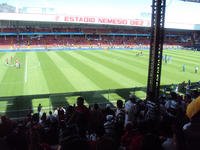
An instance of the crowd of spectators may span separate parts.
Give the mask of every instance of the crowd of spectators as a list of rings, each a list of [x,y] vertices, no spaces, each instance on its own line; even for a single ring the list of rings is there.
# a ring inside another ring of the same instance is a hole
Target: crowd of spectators
[[[149,48],[150,38],[150,29],[111,29],[101,28],[97,29],[91,28],[35,28],[27,27],[25,28],[1,28],[0,33],[13,33],[17,34],[22,33],[26,33],[26,35],[8,35],[0,36],[0,48],[10,48],[15,49],[26,48],[24,49],[31,48],[49,49],[54,48]],[[189,37],[192,37],[187,33],[167,31],[164,43],[164,48],[178,48],[186,46],[191,46],[192,42],[191,40],[184,41],[180,41],[180,38]],[[68,33],[68,35],[56,35],[58,32],[63,34]],[[47,35],[43,35],[39,33],[48,33]],[[81,35],[75,35],[77,34],[83,34]],[[115,33],[117,35],[111,35]],[[34,33],[38,33],[37,35]]]
[[[30,112],[24,120],[11,120],[5,116],[1,116],[0,129],[0,149],[5,150],[89,150],[195,150],[199,149],[200,127],[200,94],[197,89],[188,94],[181,95],[173,91],[171,91],[169,95],[163,94],[156,102],[150,95],[144,100],[138,100],[134,94],[130,94],[128,99],[124,102],[121,100],[117,100],[116,107],[114,107],[110,104],[106,104],[105,108],[101,108],[97,103],[90,107],[84,106],[84,97],[78,97],[76,105],[65,108],[62,105],[57,107],[54,112],[50,111],[48,115],[42,109],[42,105],[38,105],[38,113],[33,114]]]

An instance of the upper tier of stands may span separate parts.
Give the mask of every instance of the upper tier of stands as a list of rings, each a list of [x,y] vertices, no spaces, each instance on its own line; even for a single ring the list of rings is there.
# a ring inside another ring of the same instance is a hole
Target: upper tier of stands
[[[24,28],[0,28],[0,48],[9,48],[13,49],[18,48],[46,48],[44,49],[52,48],[68,48],[75,47],[79,48],[86,47],[91,48],[95,47],[102,48],[149,48],[150,38],[150,29],[117,29],[97,28],[99,29],[91,28],[35,28],[28,27]],[[171,31],[167,31],[165,37],[164,46],[170,48],[190,46],[194,43],[195,39],[191,39],[191,33],[185,32]]]

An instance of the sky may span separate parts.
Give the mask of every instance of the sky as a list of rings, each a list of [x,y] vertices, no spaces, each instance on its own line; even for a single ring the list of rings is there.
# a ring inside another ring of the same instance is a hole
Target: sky
[[[135,19],[142,16],[139,15],[142,13],[151,13],[151,7],[152,1],[150,0],[0,0],[0,5],[1,3],[5,3],[16,6],[20,7],[18,8],[27,7],[54,8],[57,14],[79,15],[86,16],[94,16],[113,17]],[[166,0],[166,11],[165,18],[166,22],[177,22],[191,24],[200,24],[200,19],[197,19],[200,13],[200,3],[186,2],[179,0]],[[150,19],[151,15],[149,18]]]

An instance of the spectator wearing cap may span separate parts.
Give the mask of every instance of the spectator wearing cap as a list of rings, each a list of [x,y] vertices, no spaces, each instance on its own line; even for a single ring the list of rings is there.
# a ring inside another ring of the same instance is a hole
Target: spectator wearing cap
[[[131,94],[129,95],[129,99],[125,104],[125,124],[124,124],[125,126],[125,128],[128,123],[133,124],[136,119],[136,115],[137,109],[136,99],[135,95]]]
[[[111,109],[111,104],[107,103],[109,104],[106,104],[105,110],[104,108],[102,111],[104,115],[104,122],[107,121],[106,118],[107,115],[111,115],[115,116],[115,114],[114,110]]]
[[[185,138],[188,149],[195,150],[199,150],[200,148],[200,141],[199,143],[200,135],[200,96],[197,98],[188,105],[186,110],[186,114],[187,116],[190,120],[191,121],[182,128],[184,128]]]
[[[107,115],[106,117],[106,121],[107,120],[104,124],[105,135],[108,136],[114,137],[115,128],[113,119],[114,119],[113,115]]]
[[[175,117],[178,109],[178,107],[177,94],[174,92],[172,92],[170,93],[171,97],[170,99],[166,101],[165,105],[166,113],[169,117]]]

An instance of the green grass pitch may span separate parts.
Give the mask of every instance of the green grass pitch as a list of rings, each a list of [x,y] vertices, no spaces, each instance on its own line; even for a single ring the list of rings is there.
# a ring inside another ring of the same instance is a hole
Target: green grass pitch
[[[136,54],[142,50],[86,50],[81,51],[76,50],[72,51],[59,51],[37,52],[0,52],[0,115],[4,114],[17,116],[21,115],[21,111],[30,108],[35,109],[40,102],[43,106],[43,111],[48,111],[53,109],[58,105],[73,105],[76,101],[77,96],[84,96],[86,99],[86,104],[89,105],[97,102],[101,104],[110,103],[115,104],[117,99],[125,100],[131,92],[135,93],[137,97],[144,99],[146,96],[145,92],[146,90],[148,69],[149,55],[149,50],[143,50],[143,56],[136,56]],[[162,55],[172,56],[172,61],[167,63],[163,62],[162,63],[161,85],[177,84],[190,79],[192,83],[200,80],[200,73],[195,73],[194,69],[197,65],[200,69],[200,52],[197,52],[185,50],[164,50]],[[22,62],[21,68],[15,68],[14,63],[15,59]],[[184,64],[186,65],[186,72],[181,71]],[[9,97],[12,96],[20,96],[25,94],[25,97]],[[9,61],[9,65],[6,65],[6,61],[7,57]],[[10,59],[12,55],[14,58],[12,63]]]

